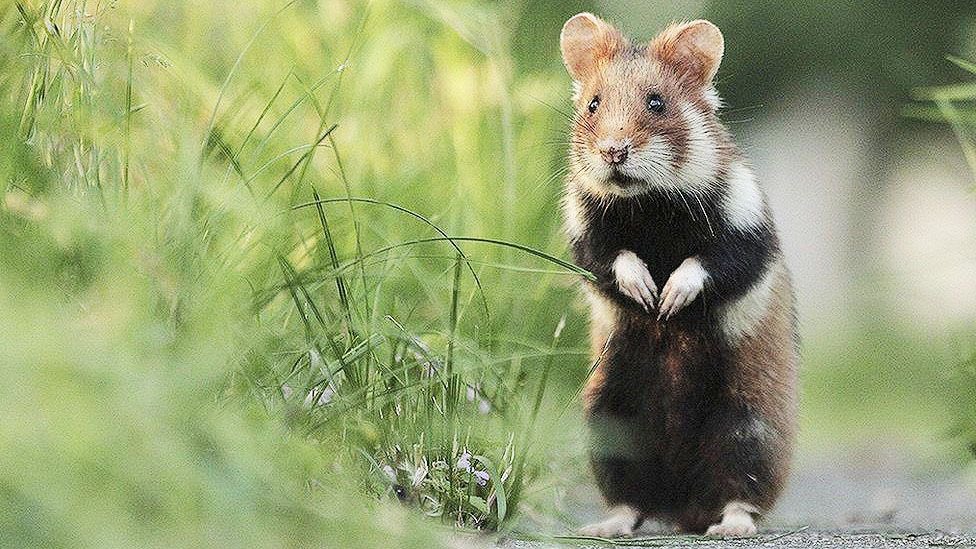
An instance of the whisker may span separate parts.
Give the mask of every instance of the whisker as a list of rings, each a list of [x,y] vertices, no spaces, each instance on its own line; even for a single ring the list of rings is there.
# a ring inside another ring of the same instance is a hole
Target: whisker
[[[712,237],[715,237],[715,233],[709,220],[708,215],[700,198],[698,194],[694,193],[693,195],[696,200],[697,201],[705,219],[707,226]]]

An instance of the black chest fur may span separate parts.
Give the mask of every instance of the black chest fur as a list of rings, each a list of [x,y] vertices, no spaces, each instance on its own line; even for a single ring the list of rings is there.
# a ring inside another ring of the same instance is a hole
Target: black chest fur
[[[573,243],[573,252],[577,262],[593,267],[599,277],[602,272],[612,277],[612,262],[620,250],[630,250],[645,262],[652,277],[661,290],[670,275],[685,259],[697,255],[714,243],[724,229],[714,197],[672,192],[670,193],[649,193],[639,197],[621,198],[605,201],[589,196],[582,197],[581,202],[586,228],[582,237]],[[611,279],[597,285],[609,297],[629,309],[634,309],[637,305],[615,291]],[[703,300],[692,304],[682,317],[699,316],[703,311]]]
[[[594,403],[594,412],[608,413],[614,416],[641,418],[642,435],[655,434],[651,439],[680,441],[695,430],[694,426],[719,397],[729,350],[721,336],[713,300],[705,292],[668,321],[658,321],[656,311],[644,312],[633,300],[617,291],[611,264],[621,249],[632,251],[642,258],[660,291],[673,272],[687,258],[701,254],[721,241],[724,228],[714,197],[656,193],[634,198],[619,198],[606,204],[590,196],[581,200],[587,226],[582,237],[574,242],[573,249],[577,261],[597,273],[596,290],[617,303],[623,312],[614,328],[615,334],[604,360],[607,379]]]

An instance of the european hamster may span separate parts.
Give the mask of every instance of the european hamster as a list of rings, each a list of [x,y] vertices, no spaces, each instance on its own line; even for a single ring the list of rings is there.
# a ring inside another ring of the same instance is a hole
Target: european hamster
[[[585,535],[628,536],[648,517],[672,523],[683,531],[719,536],[746,536],[756,534],[754,517],[767,511],[780,493],[788,473],[795,436],[797,345],[793,292],[768,204],[747,162],[717,115],[721,102],[712,84],[725,48],[720,29],[704,20],[670,26],[646,45],[631,43],[618,29],[589,13],[580,13],[565,23],[560,38],[563,60],[573,80],[575,94],[569,169],[564,204],[567,231],[576,262],[598,278],[584,287],[591,309],[591,344],[596,364],[583,396],[590,436],[590,461],[598,485],[612,510],[610,519],[582,528]]]

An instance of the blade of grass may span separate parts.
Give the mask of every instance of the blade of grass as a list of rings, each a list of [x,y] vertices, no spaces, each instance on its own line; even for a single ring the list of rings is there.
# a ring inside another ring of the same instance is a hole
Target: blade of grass
[[[321,356],[322,352],[313,333],[312,326],[299,295],[300,291],[305,297],[307,303],[321,325],[326,328],[325,320],[311,298],[307,291],[298,281],[293,266],[280,254],[275,254],[291,296],[304,327],[307,346],[316,350]],[[326,336],[334,356],[344,371],[347,363],[343,352],[331,337]]]
[[[479,455],[473,455],[472,458],[483,465],[487,470],[492,483],[495,498],[497,523],[501,524],[507,516],[507,497],[505,487],[501,477],[501,472],[487,457]]]
[[[477,287],[482,302],[482,306],[486,317],[486,321],[489,331],[491,330],[490,310],[485,292],[478,274],[470,265],[471,261],[456,242],[443,230],[429,219],[423,215],[397,204],[374,199],[348,196],[344,198],[326,199],[318,199],[317,203],[324,204],[347,202],[353,202],[384,206],[411,216],[427,225],[448,241],[454,249],[464,260],[468,265],[468,269]],[[292,210],[318,205],[316,202],[293,205]]]
[[[312,190],[317,212],[324,236],[329,254],[329,260],[334,269],[338,269],[340,265],[334,239],[318,193],[313,185]],[[341,305],[345,313],[347,324],[347,330],[350,338],[352,337],[353,323],[351,308],[349,302],[344,278],[340,275],[335,276],[335,282]]]
[[[576,265],[530,247],[516,243],[496,239],[475,237],[458,237],[434,237],[407,241],[377,249],[365,255],[363,259],[404,247],[427,243],[452,241],[459,242],[472,242],[488,244],[515,249],[540,258],[564,268],[568,272],[582,276],[591,281],[596,281],[596,276],[588,271]],[[348,268],[348,264],[343,268]]]
[[[129,188],[129,176],[131,153],[131,130],[133,86],[132,87],[133,73],[133,48],[134,20],[130,19],[128,29],[126,53],[127,61],[127,75],[125,97],[125,115],[123,133],[124,131],[123,156],[123,170],[122,185],[123,203],[126,200]]]
[[[950,124],[962,149],[972,175],[976,182],[976,147],[966,134],[964,126],[959,119],[958,112],[951,102],[939,99],[935,102]]]
[[[976,75],[976,63],[971,62],[967,60],[951,55],[947,55],[946,59],[955,64],[964,70]]]
[[[459,256],[455,262],[448,333],[447,351],[444,370],[447,382],[447,391],[445,395],[446,408],[451,419],[455,417],[460,396],[457,385],[458,380],[453,371],[454,359],[454,347],[459,317],[458,312],[460,285],[461,259]]]
[[[554,331],[549,350],[545,355],[546,359],[540,379],[538,384],[534,401],[521,444],[522,451],[519,457],[514,461],[512,472],[513,483],[517,486],[522,486],[522,477],[532,442],[532,435],[547,385],[549,376],[554,360],[557,346],[566,323],[565,313],[560,319]],[[519,495],[518,490],[513,494],[513,498],[517,499]]]
[[[232,80],[242,62],[244,57],[256,41],[279,15],[288,9],[298,1],[296,0],[289,0],[270,17],[267,18],[261,26],[257,29],[248,42],[239,54],[223,82],[219,90],[217,99],[210,115],[204,135],[204,143],[202,144],[199,162],[201,167],[205,157],[206,143],[214,128],[221,103]]]
[[[796,529],[779,534],[763,540],[763,544],[768,544],[805,531],[809,529],[809,525],[805,525]]]
[[[338,70],[334,69],[328,73],[310,86],[306,88],[306,92],[292,102],[286,110],[280,115],[275,120],[268,132],[255,148],[253,156],[259,158],[265,149],[270,143],[272,138],[290,115],[294,112],[304,103],[314,97],[314,92],[327,83],[329,79],[338,74]]]
[[[342,272],[356,265],[358,261],[365,261],[377,256],[399,249],[420,244],[438,242],[470,242],[485,243],[515,249],[543,259],[564,268],[564,273],[578,275],[592,281],[596,280],[595,275],[580,267],[535,249],[519,244],[500,240],[474,237],[434,237],[407,241],[377,249],[365,255],[360,259],[351,261],[341,266],[338,272]],[[273,287],[267,290],[264,295],[256,296],[255,306],[259,308],[272,299],[274,295],[282,289]],[[319,277],[328,277],[337,275],[335,271],[324,271],[316,270],[311,273],[319,273]]]
[[[265,196],[266,201],[284,184],[284,182],[310,158],[315,150],[333,131],[337,129],[338,125],[334,124],[326,130],[316,141],[299,159],[279,180]]]
[[[339,151],[334,136],[330,135],[329,138],[335,160],[346,195],[346,200],[353,225],[356,244],[356,253],[357,259],[362,258],[363,254],[362,249],[361,234],[359,222],[353,200],[351,200],[351,189]],[[363,292],[363,314],[366,321],[366,329],[369,330],[369,298],[367,290],[367,285],[365,268],[361,260],[359,264],[360,275]]]
[[[257,118],[232,156],[233,160],[239,164],[240,157],[248,143],[275,103],[282,92],[288,80],[293,74],[290,70],[269,100],[265,104],[264,108]],[[250,179],[244,179],[245,184],[249,191],[253,196],[253,191],[249,184]],[[233,165],[230,165],[222,181],[226,182],[228,176]],[[243,170],[238,168],[235,172],[240,174],[243,179]]]
[[[926,87],[917,89],[912,92],[912,96],[917,100],[928,101],[939,99],[953,101],[966,101],[976,99],[976,83],[963,83],[951,85],[935,87]]]

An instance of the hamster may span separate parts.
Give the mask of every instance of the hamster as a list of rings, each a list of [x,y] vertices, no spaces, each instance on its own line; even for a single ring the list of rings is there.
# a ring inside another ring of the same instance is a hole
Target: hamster
[[[793,291],[767,201],[746,160],[716,114],[721,104],[712,82],[724,53],[724,39],[717,26],[703,20],[671,25],[647,44],[634,44],[612,25],[586,12],[565,22],[560,39],[563,60],[574,82],[574,111],[564,206],[566,227],[575,261],[598,278],[583,287],[591,308],[591,345],[596,365],[584,390],[584,408],[590,435],[589,460],[598,485],[612,511],[606,520],[583,528],[581,533],[605,537],[628,536],[648,518],[675,525],[680,531],[718,536],[748,536],[757,533],[755,519],[771,508],[788,476],[796,429],[796,375],[798,352]]]

